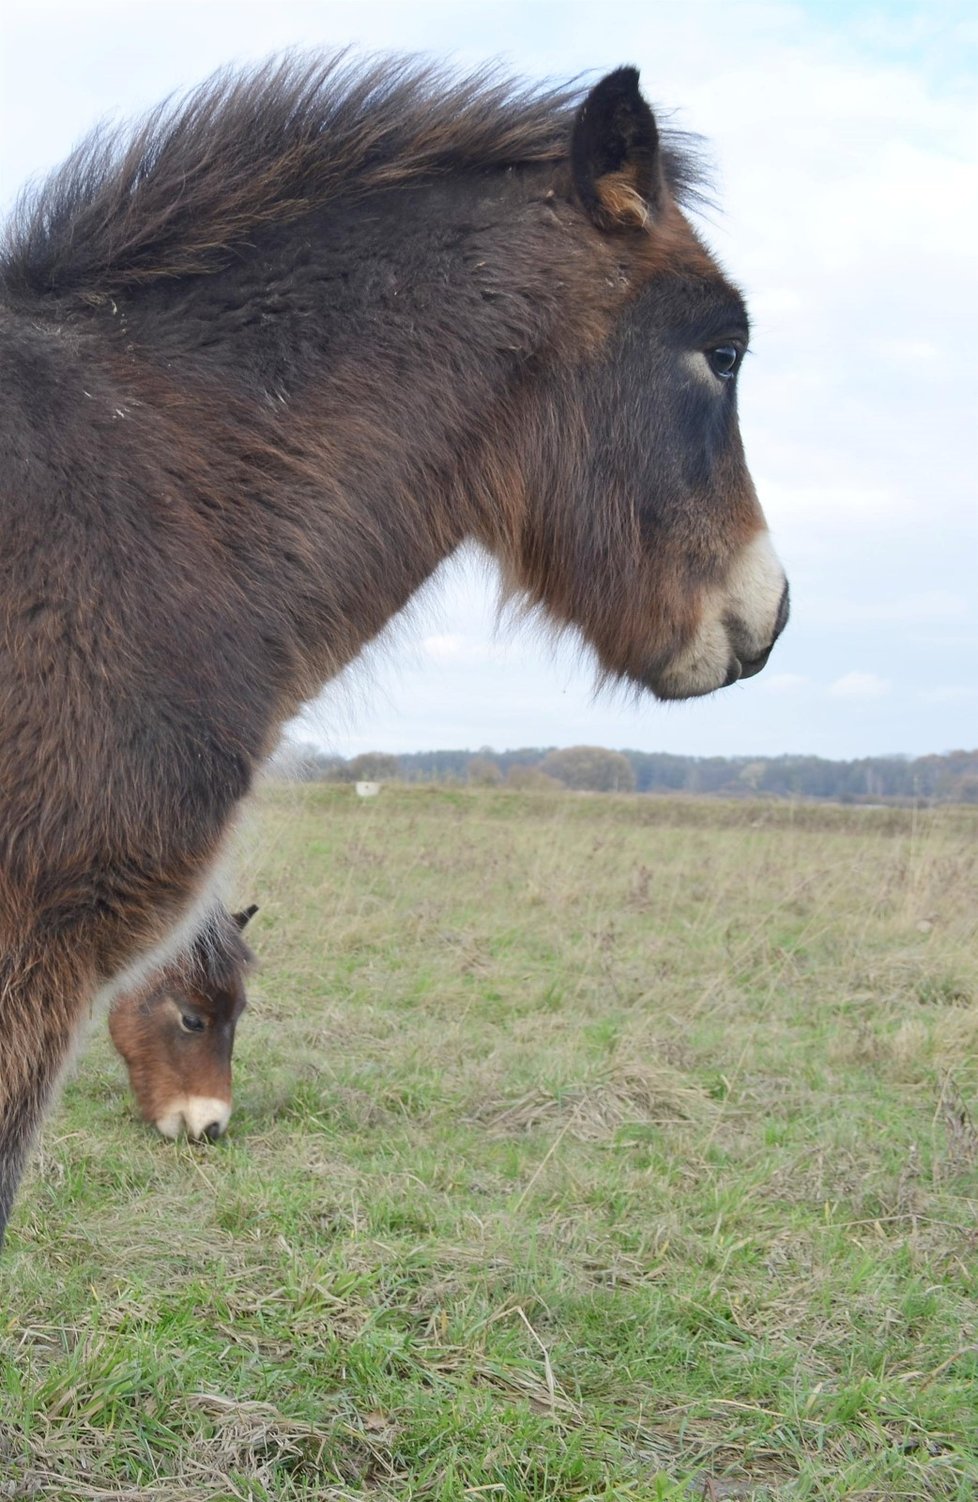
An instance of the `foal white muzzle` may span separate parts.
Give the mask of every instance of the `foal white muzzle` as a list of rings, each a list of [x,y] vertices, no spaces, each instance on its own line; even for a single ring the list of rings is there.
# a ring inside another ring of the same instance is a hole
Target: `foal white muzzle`
[[[230,1103],[214,1098],[195,1096],[185,1096],[174,1099],[165,1113],[155,1119],[154,1125],[163,1136],[175,1141],[184,1131],[190,1140],[215,1140],[225,1133],[231,1114]]]

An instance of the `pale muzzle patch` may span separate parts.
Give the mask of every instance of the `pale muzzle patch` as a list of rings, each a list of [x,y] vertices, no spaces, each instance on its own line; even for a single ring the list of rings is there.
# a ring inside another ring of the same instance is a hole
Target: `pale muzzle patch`
[[[786,608],[786,576],[766,530],[760,532],[738,553],[723,584],[709,591],[704,599],[700,621],[688,644],[671,662],[656,686],[657,695],[668,700],[705,695],[760,670],[784,623]]]
[[[783,624],[779,619],[787,582],[784,570],[775,552],[769,533],[765,530],[756,536],[736,558],[721,597],[723,617],[728,623],[736,653],[743,663],[754,661],[772,646]]]
[[[192,1140],[215,1139],[225,1133],[231,1114],[231,1103],[215,1098],[196,1096],[185,1096],[172,1099],[165,1111],[155,1118],[154,1125],[163,1136],[175,1140],[184,1133]]]

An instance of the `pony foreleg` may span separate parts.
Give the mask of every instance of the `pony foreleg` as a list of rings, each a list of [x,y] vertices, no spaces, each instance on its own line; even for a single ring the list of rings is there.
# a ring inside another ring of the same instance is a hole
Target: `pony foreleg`
[[[30,952],[22,949],[0,955],[0,1244],[29,1151],[88,1010],[93,988],[90,981],[86,984],[81,965],[64,953],[59,957],[56,948]]]

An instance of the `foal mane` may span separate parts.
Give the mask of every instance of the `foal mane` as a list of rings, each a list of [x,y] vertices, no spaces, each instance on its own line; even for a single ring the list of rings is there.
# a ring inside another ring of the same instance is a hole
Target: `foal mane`
[[[230,984],[235,972],[245,972],[255,963],[255,955],[242,936],[239,926],[231,916],[225,912],[212,914],[187,949],[173,958],[162,972],[167,982],[178,984],[188,982],[208,992],[220,990]]]
[[[183,97],[166,101],[135,126],[98,127],[51,176],[23,193],[0,246],[0,288],[8,298],[47,296],[94,299],[156,281],[215,272],[263,226],[287,223],[339,197],[352,198],[461,170],[486,172],[565,158],[573,108],[581,96],[578,88],[537,90],[500,77],[492,68],[458,79],[437,66],[403,58],[351,64],[342,53],[324,58],[290,54],[247,72],[222,71]],[[696,201],[702,174],[690,136],[667,130],[662,133],[666,177],[677,198]]]

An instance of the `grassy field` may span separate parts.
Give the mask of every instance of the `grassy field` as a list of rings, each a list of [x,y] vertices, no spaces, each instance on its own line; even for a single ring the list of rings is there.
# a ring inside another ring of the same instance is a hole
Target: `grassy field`
[[[263,963],[238,1040],[236,1109],[228,1140],[214,1148],[173,1147],[136,1123],[102,1024],[45,1135],[0,1264],[0,1497],[197,1502],[370,1498],[426,1502],[706,1498],[976,1499],[978,1491],[978,951],[975,941],[978,820],[965,809],[926,813],[395,788],[362,805],[347,788],[267,787],[243,838],[234,898],[262,904],[250,935]]]

